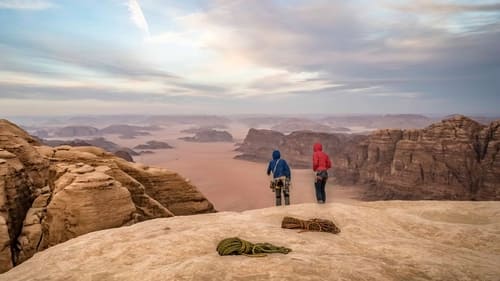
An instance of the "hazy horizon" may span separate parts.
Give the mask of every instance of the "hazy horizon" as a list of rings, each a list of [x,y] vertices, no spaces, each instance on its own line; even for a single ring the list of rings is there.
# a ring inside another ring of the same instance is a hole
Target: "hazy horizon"
[[[427,116],[443,116],[454,114],[473,116],[500,116],[500,1],[433,0],[411,1],[380,0],[330,1],[281,0],[265,1],[195,0],[191,1],[153,0],[72,1],[64,0],[0,0],[0,117],[26,116],[137,115],[231,115],[235,114],[310,115],[421,114]]]

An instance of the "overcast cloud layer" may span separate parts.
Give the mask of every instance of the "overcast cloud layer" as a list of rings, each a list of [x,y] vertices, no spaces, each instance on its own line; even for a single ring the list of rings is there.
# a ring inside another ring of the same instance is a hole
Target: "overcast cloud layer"
[[[207,1],[119,0],[99,1],[0,0],[0,93],[1,115],[145,113],[149,114],[296,113],[349,113],[500,114],[500,1],[444,1],[432,0],[410,1],[326,1],[277,0],[273,1],[231,0]]]

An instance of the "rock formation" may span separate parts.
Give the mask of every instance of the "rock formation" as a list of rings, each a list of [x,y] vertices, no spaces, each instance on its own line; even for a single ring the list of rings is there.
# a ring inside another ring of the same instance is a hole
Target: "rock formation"
[[[135,156],[140,154],[129,148],[123,147],[102,137],[97,137],[99,138],[87,139],[83,140],[79,139],[69,140],[48,140],[42,139],[41,142],[45,145],[51,146],[53,147],[66,145],[73,146],[95,146],[103,149],[109,152],[115,153],[118,151],[123,151],[129,154]]]
[[[366,154],[353,163],[343,166],[348,170],[353,170],[357,164],[360,178],[363,182],[375,183],[370,191],[372,197],[388,199],[396,198],[403,199],[447,199],[470,200],[500,200],[500,157],[498,153],[500,149],[500,120],[493,122],[488,126],[484,126],[464,116],[457,116],[420,130],[383,130],[375,132],[366,142],[360,144],[361,154]]]
[[[186,129],[181,130],[180,132],[183,133],[195,134],[202,131],[211,130],[222,129],[226,129],[227,127],[227,126],[223,124],[219,124],[219,125],[208,126],[198,127],[193,127]]]
[[[169,143],[158,141],[152,140],[150,141],[149,141],[145,144],[141,144],[134,147],[134,149],[169,149],[174,148],[168,144]]]
[[[116,134],[120,135],[120,138],[128,139],[132,139],[138,136],[144,136],[149,135],[151,134],[147,131],[155,131],[160,129],[160,127],[156,126],[138,126],[123,124],[114,124],[116,125],[111,125],[101,129],[100,132],[102,134]]]
[[[366,197],[370,199],[438,199],[461,200],[500,200],[500,120],[493,122],[486,127],[464,116],[455,116],[420,130],[383,129],[373,132],[370,136],[303,132],[297,132],[287,135],[272,131],[251,129],[238,151],[244,153],[237,158],[256,161],[269,161],[273,149],[280,149],[284,158],[295,168],[311,168],[312,143],[319,141],[323,144],[324,150],[331,156],[333,163],[332,175],[340,182],[368,185]]]
[[[345,150],[347,144],[356,143],[360,140],[366,139],[366,136],[343,134],[322,133],[309,131],[298,131],[287,135],[270,130],[266,130],[250,129],[242,144],[236,150],[243,153],[235,157],[239,159],[261,162],[266,162],[270,160],[273,149],[279,149],[284,158],[290,164],[292,168],[312,168],[312,147],[315,142],[321,142],[325,151],[333,155],[337,155]]]
[[[129,162],[134,162],[132,155],[127,151],[125,150],[118,150],[112,153],[114,154],[114,155],[125,160]]]
[[[75,137],[90,136],[94,136],[99,134],[99,129],[89,126],[67,126],[57,130],[54,132],[54,136],[59,137]]]
[[[91,233],[70,240],[39,253],[29,260],[0,276],[0,281],[63,280],[193,280],[294,280],[309,281],[318,280],[383,281],[406,280],[470,280],[497,281],[500,274],[500,229],[500,202],[468,202],[382,201],[351,204],[303,204],[246,211],[241,213],[224,212],[186,217],[182,216],[145,221],[128,227],[111,229]],[[289,254],[270,254],[264,257],[255,258],[243,256],[218,256],[216,245],[223,239],[236,236],[254,243],[265,242],[293,249]],[[286,215],[303,219],[320,218],[333,220],[341,229],[341,233],[307,232],[281,228],[281,221]]]
[[[349,127],[358,126],[377,129],[378,128],[399,128],[397,129],[406,128],[423,128],[430,125],[434,120],[433,119],[422,115],[414,114],[389,114],[385,115],[357,115],[335,116],[324,117],[321,121],[334,127],[340,126],[345,127]]]
[[[87,146],[77,147],[66,146],[50,147],[42,145],[17,126],[5,120],[0,120],[0,242],[3,246],[0,251],[0,273],[30,258],[35,253],[67,240],[89,232],[131,224],[141,221],[155,218],[211,212],[215,211],[212,204],[194,187],[176,173],[161,169],[128,162],[96,147]]]
[[[285,121],[271,127],[272,130],[277,131],[284,133],[291,133],[289,132],[308,130],[316,132],[332,132],[334,128],[309,119],[301,118],[290,118]]]
[[[233,138],[231,134],[226,131],[210,130],[204,130],[196,133],[194,137],[184,137],[178,138],[186,141],[197,142],[232,142]]]

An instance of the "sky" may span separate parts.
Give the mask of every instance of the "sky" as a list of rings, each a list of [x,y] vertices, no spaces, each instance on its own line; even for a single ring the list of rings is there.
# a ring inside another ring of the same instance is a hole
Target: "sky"
[[[29,115],[114,114],[357,114],[386,114],[409,113],[434,114],[500,114],[500,1],[388,0],[315,1],[307,0],[192,0],[0,0],[0,116]]]

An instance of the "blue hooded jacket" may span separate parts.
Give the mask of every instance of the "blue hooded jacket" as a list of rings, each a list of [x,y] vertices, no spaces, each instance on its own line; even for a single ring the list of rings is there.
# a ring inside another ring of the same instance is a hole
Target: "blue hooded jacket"
[[[273,173],[273,177],[276,178],[283,176],[288,177],[286,178],[291,179],[291,174],[290,169],[287,163],[284,159],[280,159],[280,152],[279,150],[275,150],[272,154],[273,160],[270,161],[268,166],[267,173],[269,176],[272,171]],[[280,161],[277,163],[278,159]]]

